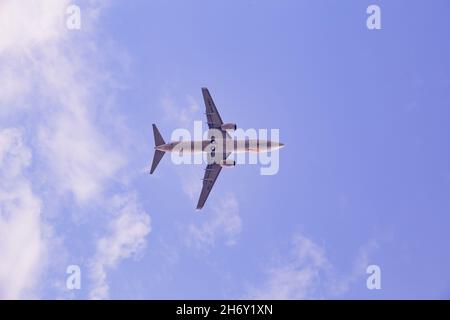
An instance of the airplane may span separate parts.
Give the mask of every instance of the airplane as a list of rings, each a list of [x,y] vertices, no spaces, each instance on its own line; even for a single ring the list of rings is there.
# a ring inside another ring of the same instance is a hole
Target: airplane
[[[265,152],[277,150],[283,147],[283,143],[276,142],[257,139],[258,140],[237,140],[231,138],[227,131],[237,129],[237,125],[233,123],[224,123],[207,88],[202,88],[202,93],[206,109],[206,114],[209,131],[218,132],[217,137],[211,136],[209,140],[195,141],[178,141],[166,143],[155,124],[152,125],[153,129],[155,144],[155,151],[150,172],[152,175],[166,152],[176,152],[199,153],[208,152],[208,164],[205,170],[203,181],[203,185],[197,206],[197,210],[202,209],[223,167],[235,167],[236,161],[228,161],[227,159],[231,153],[254,152]],[[216,145],[219,137],[224,145]]]

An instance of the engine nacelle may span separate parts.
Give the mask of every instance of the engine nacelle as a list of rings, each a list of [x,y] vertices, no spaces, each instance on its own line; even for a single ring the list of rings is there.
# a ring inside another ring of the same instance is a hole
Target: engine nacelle
[[[218,164],[222,167],[232,167],[236,166],[236,161],[232,160],[223,160]]]
[[[237,129],[237,125],[233,123],[224,123],[226,124],[222,124],[221,127],[222,130],[231,130],[235,131]]]

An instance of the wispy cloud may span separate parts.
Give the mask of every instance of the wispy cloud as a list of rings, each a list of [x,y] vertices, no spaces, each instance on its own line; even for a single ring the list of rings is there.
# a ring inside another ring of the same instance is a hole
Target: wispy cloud
[[[374,239],[370,239],[369,241],[360,247],[352,265],[352,269],[348,272],[335,279],[329,286],[330,294],[338,296],[343,294],[349,291],[353,285],[362,279],[366,274],[366,270],[368,266],[374,263],[372,259],[374,254],[379,247],[379,243]]]
[[[2,1],[0,4],[0,54],[6,51],[11,51],[11,53],[29,53],[29,49],[33,49],[34,44],[38,46],[43,43],[49,43],[60,39],[62,35],[61,28],[64,24],[64,14],[69,2],[66,0],[48,0],[44,2],[40,1],[35,2],[13,1]]]
[[[45,2],[39,1],[35,2],[15,1],[0,1],[0,61],[0,81],[2,85],[0,100],[0,117],[30,107],[30,97],[26,97],[36,85],[39,80],[34,68],[36,56],[40,51],[61,41],[64,34],[63,20],[64,16],[64,11],[69,1],[50,0]]]
[[[9,84],[2,91],[2,102],[0,115],[19,115],[20,110],[27,108],[28,116],[34,123],[30,128],[37,129],[37,132],[26,132],[38,138],[37,150],[44,159],[51,174],[47,178],[52,181],[55,187],[53,192],[72,192],[77,200],[81,202],[89,200],[99,194],[106,179],[114,175],[124,163],[119,151],[111,147],[111,144],[100,129],[102,108],[99,99],[103,98],[102,89],[97,83],[108,83],[108,75],[97,68],[103,61],[85,58],[99,53],[88,40],[91,34],[84,31],[78,35],[69,32],[65,25],[65,10],[69,4],[69,1],[51,0],[40,2],[2,1],[0,12],[0,23],[3,27],[0,36],[0,58],[9,62],[1,64],[5,72],[0,72],[2,83]],[[83,8],[83,14],[89,15],[91,9],[88,5]],[[75,41],[71,41],[75,36],[80,36]]]
[[[33,192],[31,184],[25,174],[32,161],[31,151],[24,143],[21,130],[12,128],[0,130],[0,257],[0,299],[14,299],[35,296],[34,287],[47,262],[47,236],[46,227],[43,221],[41,213],[42,207],[40,198]]]
[[[121,182],[120,172],[127,164],[123,133],[115,125],[119,116],[108,104],[116,84],[114,78],[105,67],[112,57],[96,45],[96,20],[107,1],[84,1],[82,8],[82,31],[69,31],[65,24],[67,6],[71,4],[69,0],[26,1],[5,0],[0,2],[0,80],[3,84],[0,96],[0,119],[2,127],[9,126],[11,131],[3,134],[13,141],[29,140],[29,146],[20,153],[13,142],[8,150],[2,143],[2,151],[5,155],[34,159],[32,172],[25,179],[23,174],[11,175],[6,166],[1,171],[0,180],[11,183],[2,190],[1,235],[2,263],[0,267],[0,287],[12,297],[28,297],[40,280],[38,272],[46,260],[49,243],[44,240],[44,231],[50,228],[41,217],[45,200],[60,201],[70,195],[75,201],[74,210],[83,210],[84,205],[96,207],[113,215],[113,222],[104,238],[115,242],[117,248],[107,253],[101,244],[95,243],[98,250],[94,259],[102,272],[103,281],[93,276],[96,286],[107,287],[106,271],[120,259],[130,256],[129,252],[137,249],[135,242],[141,243],[150,230],[148,215],[135,212],[132,202],[138,207],[138,199],[128,199],[118,214],[116,208],[107,207],[105,200],[114,197],[109,190],[118,185],[126,194],[134,192]],[[18,275],[14,278],[6,275],[13,269]],[[32,188],[35,184],[39,186],[33,193]],[[21,253],[20,246],[24,246],[25,253]],[[27,162],[20,169],[27,168]],[[15,256],[20,251],[20,259]],[[40,196],[41,191],[47,196]],[[19,127],[25,130],[17,131]]]
[[[347,292],[355,282],[364,280],[365,272],[367,266],[369,262],[369,257],[372,253],[376,242],[372,240],[362,247],[354,260],[352,268],[349,272],[338,272],[327,256],[325,248],[319,245],[301,233],[297,233],[293,237],[291,244],[291,248],[289,255],[279,260],[265,270],[266,278],[262,285],[251,287],[247,293],[246,298],[257,299],[323,299],[333,297],[337,297]]]
[[[200,108],[199,104],[195,98],[191,95],[187,95],[183,103],[179,103],[173,96],[166,94],[161,100],[161,104],[163,109],[166,120],[179,126],[187,129],[192,128],[194,119],[201,119],[202,113],[200,113]]]
[[[0,154],[0,232],[0,298],[24,298],[37,296],[36,286],[39,285],[40,277],[46,266],[51,245],[50,236],[50,226],[45,223],[42,210],[43,206],[41,198],[33,191],[29,170],[34,153],[32,146],[25,146],[25,136],[32,134],[8,123],[23,111],[40,112],[31,108],[36,99],[36,89],[42,77],[36,70],[37,58],[47,46],[51,46],[60,41],[63,35],[62,24],[67,1],[50,0],[45,2],[5,1],[0,2],[0,62],[0,81],[2,85],[0,97],[0,119],[3,128],[10,127],[1,131]]]
[[[257,288],[253,288],[249,290],[248,297],[255,299],[304,299],[313,297],[317,298],[321,296],[321,279],[324,274],[329,271],[331,265],[327,259],[325,249],[308,238],[301,234],[296,234],[292,240],[290,256],[284,261],[279,261],[276,265],[271,267],[266,270],[267,278],[262,286]]]
[[[111,177],[115,177],[117,172],[123,165],[125,161],[115,148],[111,148],[111,143],[95,129],[94,123],[83,113],[84,105],[80,104],[81,108],[77,110],[67,110],[50,115],[49,124],[40,126],[39,132],[40,152],[54,175],[52,179],[58,187],[53,191],[62,193],[71,192],[79,203],[84,203],[97,197],[101,194],[105,185]]]
[[[93,287],[90,293],[91,299],[105,299],[109,297],[109,286],[107,280],[107,271],[116,267],[121,261],[134,255],[146,245],[146,237],[150,232],[150,217],[139,205],[134,195],[121,195],[113,197],[113,207],[117,214],[108,226],[108,233],[96,242],[97,250],[90,267],[90,275],[93,281]]]
[[[219,239],[224,239],[225,244],[229,246],[235,245],[242,230],[242,221],[239,212],[239,205],[233,194],[227,194],[219,198],[212,206],[211,204],[212,210],[206,214],[208,215],[203,222],[196,224],[192,223],[188,227],[187,243],[201,249],[207,249],[214,246]]]

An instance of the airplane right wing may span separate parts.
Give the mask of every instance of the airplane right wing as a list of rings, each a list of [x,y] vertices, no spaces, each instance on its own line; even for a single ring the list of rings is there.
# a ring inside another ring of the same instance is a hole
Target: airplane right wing
[[[215,163],[213,164],[208,164],[206,170],[205,168],[205,173],[203,181],[203,187],[201,191],[200,197],[198,202],[197,209],[202,209],[213,187],[215,182],[221,171],[222,167],[221,165]]]

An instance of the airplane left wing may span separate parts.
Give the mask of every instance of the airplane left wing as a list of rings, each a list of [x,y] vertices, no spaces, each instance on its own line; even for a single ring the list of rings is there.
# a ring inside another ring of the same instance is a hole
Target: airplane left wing
[[[205,104],[206,110],[207,122],[210,130],[211,129],[218,129],[220,130],[223,123],[219,113],[211,96],[208,89],[206,88],[202,88],[202,92]]]
[[[215,182],[221,171],[222,167],[221,165],[215,163],[213,164],[208,164],[207,168],[205,169],[205,173],[203,181],[203,186],[198,203],[197,208],[198,209],[202,209],[213,187]]]

